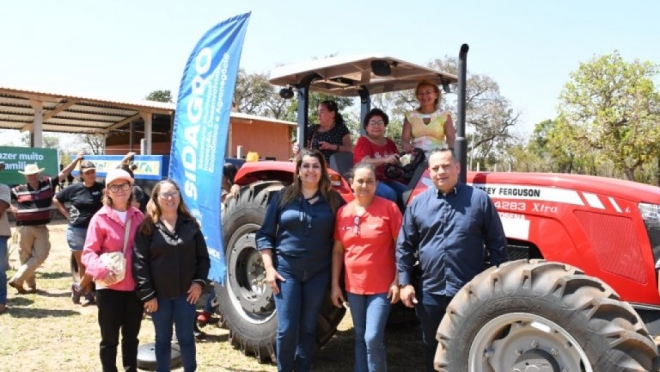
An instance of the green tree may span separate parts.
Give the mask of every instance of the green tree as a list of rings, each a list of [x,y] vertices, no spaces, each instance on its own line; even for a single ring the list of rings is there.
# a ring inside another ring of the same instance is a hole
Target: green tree
[[[516,136],[516,140],[507,150],[507,156],[511,165],[511,170],[521,172],[548,172],[546,159],[534,152],[528,150],[530,143],[526,143],[525,139]]]
[[[267,73],[255,73],[249,74],[243,69],[239,69],[234,95],[234,106],[237,111],[243,113],[268,117],[289,121],[295,121],[295,108],[292,101],[284,99],[279,96],[279,87],[274,86],[269,83]]]
[[[574,171],[575,154],[561,142],[564,136],[561,132],[558,121],[554,120],[546,120],[536,124],[526,149],[530,153],[534,155],[541,162],[540,167],[537,171],[545,171],[561,173],[570,173]]]
[[[147,100],[152,101],[163,102],[172,103],[173,101],[172,95],[170,90],[155,90],[148,94],[145,98]]]
[[[599,167],[610,163],[629,180],[650,181],[635,177],[636,173],[651,162],[657,164],[660,153],[660,96],[653,83],[658,73],[658,66],[649,62],[625,62],[617,51],[611,54],[592,58],[588,63],[581,63],[577,71],[570,74],[571,78],[561,92],[559,110],[559,128],[558,133],[562,134],[559,140],[572,152],[579,157],[594,155],[594,167]]]
[[[265,73],[256,73],[248,74],[241,68],[238,73],[236,86],[234,93],[234,104],[237,111],[242,113],[254,115],[265,115],[268,107],[268,101],[272,99],[275,92],[275,87],[268,82],[268,75]]]
[[[514,170],[520,171],[535,172],[573,173],[595,175],[610,177],[617,177],[621,175],[615,171],[611,162],[597,163],[596,156],[592,153],[583,152],[578,154],[563,141],[574,136],[573,127],[566,127],[558,120],[546,120],[536,124],[532,135],[525,141],[516,141],[506,150]]]

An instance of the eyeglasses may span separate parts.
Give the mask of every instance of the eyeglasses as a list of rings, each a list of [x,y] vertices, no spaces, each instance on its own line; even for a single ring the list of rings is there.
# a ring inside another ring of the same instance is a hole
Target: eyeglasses
[[[116,185],[112,185],[108,186],[108,189],[112,192],[117,192],[120,190],[124,191],[128,191],[130,189],[131,185],[130,183],[124,183],[126,184]]]
[[[167,193],[160,193],[158,194],[159,198],[163,199],[178,198],[180,195],[181,194],[177,191],[173,192]]]
[[[356,215],[354,218],[353,223],[354,223],[353,232],[356,236],[359,236],[360,234],[360,216]]]
[[[385,122],[381,120],[377,120],[379,121],[369,121],[368,123],[369,125],[378,126],[382,126],[380,125],[384,126],[385,124]]]
[[[311,169],[309,168],[316,169],[320,169],[321,167],[321,165],[319,164],[315,164],[303,163],[301,166],[301,168],[306,169]]]

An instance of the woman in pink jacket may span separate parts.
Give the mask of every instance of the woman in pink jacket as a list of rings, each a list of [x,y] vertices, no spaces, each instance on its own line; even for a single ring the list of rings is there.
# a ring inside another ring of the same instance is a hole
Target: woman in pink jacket
[[[106,177],[106,187],[103,202],[104,206],[91,218],[81,260],[86,267],[86,273],[92,276],[96,284],[97,292],[98,320],[101,332],[100,355],[103,372],[117,372],[116,358],[120,329],[122,333],[122,363],[125,371],[137,371],[138,336],[142,319],[143,307],[135,292],[136,284],[132,274],[132,257],[135,234],[144,217],[139,210],[131,206],[133,179],[125,170],[115,169],[109,171]],[[126,262],[123,280],[119,280],[115,272],[103,263],[101,255],[107,252],[123,252]]]

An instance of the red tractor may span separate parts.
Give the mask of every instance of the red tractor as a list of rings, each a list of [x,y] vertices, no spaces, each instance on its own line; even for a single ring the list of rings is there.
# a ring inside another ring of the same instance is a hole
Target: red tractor
[[[621,180],[566,174],[462,172],[462,180],[486,191],[493,200],[502,218],[509,245],[510,262],[486,270],[465,286],[451,302],[438,330],[439,345],[435,361],[439,371],[655,371],[658,351],[651,334],[660,335],[660,304],[655,263],[660,257],[660,188]],[[276,331],[275,307],[255,241],[255,232],[259,229],[271,194],[292,182],[294,163],[265,161],[243,164],[235,180],[242,187],[239,196],[230,202],[222,228],[226,250],[227,274],[225,286],[216,286],[221,315],[230,331],[231,341],[247,354],[253,354],[261,361],[273,360]],[[370,94],[412,89],[420,79],[430,79],[448,91],[450,84],[458,82],[457,158],[466,165],[465,116],[465,93],[467,45],[463,45],[459,56],[458,77],[389,57],[333,58],[277,68],[271,72],[271,83],[284,87],[282,94],[291,98],[294,88],[298,96],[298,139],[304,138],[308,115],[308,93],[313,91],[336,95],[360,97],[362,118],[370,108]],[[318,319],[317,342],[320,347],[331,338],[346,311],[333,306],[328,298]],[[352,164],[352,153],[339,153],[331,158],[331,175],[337,190],[347,199],[353,198],[348,184],[341,176]],[[419,166],[412,178],[405,196],[408,202],[432,184],[425,166]]]

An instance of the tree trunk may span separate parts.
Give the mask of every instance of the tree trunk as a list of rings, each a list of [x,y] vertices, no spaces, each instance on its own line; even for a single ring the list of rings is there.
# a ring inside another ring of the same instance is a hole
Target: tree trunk
[[[631,181],[635,181],[634,174],[635,168],[624,168],[623,171],[627,179]]]

